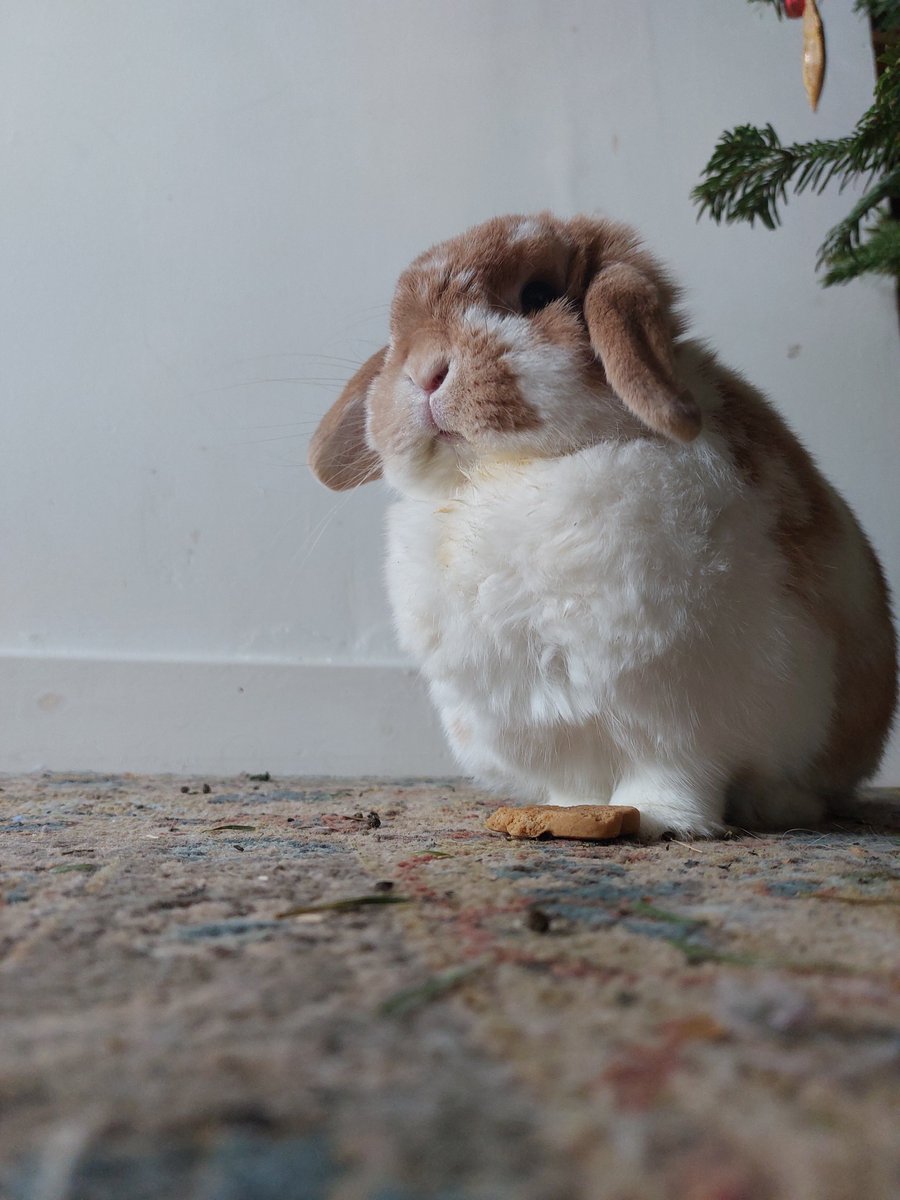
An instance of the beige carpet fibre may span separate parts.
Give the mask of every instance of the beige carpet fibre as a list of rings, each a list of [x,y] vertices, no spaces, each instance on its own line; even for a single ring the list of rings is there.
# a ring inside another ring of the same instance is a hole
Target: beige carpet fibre
[[[514,841],[485,829],[485,817],[501,802],[458,781],[46,776],[1,779],[0,1195],[6,1200],[685,1200],[883,1200],[900,1195],[900,1067],[898,793],[869,794],[827,828],[695,843]]]

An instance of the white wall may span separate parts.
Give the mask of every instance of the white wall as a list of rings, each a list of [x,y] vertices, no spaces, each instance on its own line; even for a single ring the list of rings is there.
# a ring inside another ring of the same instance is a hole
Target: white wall
[[[864,519],[900,592],[898,338],[891,286],[869,282],[823,291],[813,276],[815,247],[851,199],[834,195],[792,203],[780,233],[698,223],[688,194],[723,127],[772,120],[786,139],[845,133],[870,100],[873,73],[866,29],[847,0],[827,4],[830,71],[819,115],[809,114],[799,80],[800,28],[741,0],[130,0],[9,0],[0,29],[0,325],[2,332],[0,769],[36,768],[421,772],[451,770],[421,693],[394,647],[380,582],[381,485],[338,499],[317,486],[304,468],[307,436],[356,364],[383,341],[391,284],[400,267],[431,242],[504,210],[600,211],[635,222],[684,281],[696,328],[773,395]],[[885,776],[900,782],[897,742]]]

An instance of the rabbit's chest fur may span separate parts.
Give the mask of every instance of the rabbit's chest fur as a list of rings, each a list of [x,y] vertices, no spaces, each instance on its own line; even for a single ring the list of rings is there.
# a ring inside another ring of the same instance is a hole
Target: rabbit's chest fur
[[[647,440],[620,445],[599,445],[561,459],[499,464],[472,479],[470,486],[445,503],[403,499],[390,511],[387,576],[400,642],[419,662],[455,749],[477,773],[488,774],[478,760],[477,743],[492,754],[501,742],[534,763],[564,733],[602,728],[627,751],[662,740],[674,749],[701,726],[711,734],[734,715],[733,679],[741,678],[745,691],[765,693],[789,669],[785,658],[793,617],[779,585],[784,565],[766,532],[766,514],[747,496],[726,458],[703,439],[684,449]],[[744,694],[741,705],[768,711],[760,696]]]

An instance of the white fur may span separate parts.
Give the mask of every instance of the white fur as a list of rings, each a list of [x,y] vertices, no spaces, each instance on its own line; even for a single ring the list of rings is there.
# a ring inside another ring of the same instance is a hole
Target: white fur
[[[538,218],[528,217],[520,220],[510,234],[510,242],[514,243],[530,239],[537,236],[542,230],[542,224]]]
[[[438,246],[433,250],[416,261],[420,271],[435,274],[445,274],[449,266],[449,258]]]
[[[452,275],[451,281],[454,286],[461,290],[465,290],[470,287],[478,275],[473,268],[466,268]]]
[[[686,447],[649,439],[604,441],[563,457],[506,459],[484,462],[445,499],[403,498],[390,509],[387,576],[400,642],[419,661],[455,753],[466,771],[519,797],[560,803],[605,802],[636,804],[646,833],[710,834],[722,829],[726,788],[743,771],[771,782],[800,778],[825,741],[834,700],[833,648],[785,586],[785,562],[769,535],[773,516],[764,499],[746,489],[722,446],[705,434]],[[798,814],[808,796],[796,787]],[[790,793],[780,815],[791,820]],[[528,353],[511,338],[510,353]],[[716,403],[708,386],[704,402]]]

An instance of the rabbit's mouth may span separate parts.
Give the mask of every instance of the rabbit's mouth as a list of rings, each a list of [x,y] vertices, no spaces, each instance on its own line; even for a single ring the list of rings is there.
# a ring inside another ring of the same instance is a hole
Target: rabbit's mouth
[[[438,429],[436,435],[438,441],[452,444],[455,443],[461,443],[466,440],[461,433],[444,429]]]

